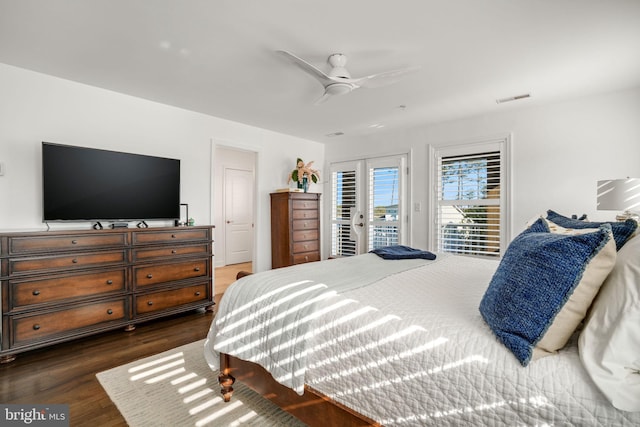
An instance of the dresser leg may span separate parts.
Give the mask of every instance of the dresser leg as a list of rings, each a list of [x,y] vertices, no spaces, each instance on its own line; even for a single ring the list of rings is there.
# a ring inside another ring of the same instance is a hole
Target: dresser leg
[[[15,360],[16,359],[16,355],[14,354],[10,354],[6,355],[0,356],[0,364],[4,364],[9,363]]]
[[[135,324],[129,324],[131,325],[127,325],[124,329],[124,331],[129,332],[134,331],[136,328]]]

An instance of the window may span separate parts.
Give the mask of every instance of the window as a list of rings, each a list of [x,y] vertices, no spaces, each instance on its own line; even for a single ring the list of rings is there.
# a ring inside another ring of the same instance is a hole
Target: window
[[[434,193],[434,227],[432,233],[437,251],[476,256],[499,257],[503,253],[506,242],[508,224],[506,218],[508,189],[506,185],[508,138],[492,142],[442,148],[434,151],[432,168],[436,185]]]
[[[331,164],[332,201],[331,214],[331,256],[349,256],[367,252],[375,248],[397,244],[404,244],[406,237],[406,214],[404,206],[406,199],[406,155],[396,156]]]

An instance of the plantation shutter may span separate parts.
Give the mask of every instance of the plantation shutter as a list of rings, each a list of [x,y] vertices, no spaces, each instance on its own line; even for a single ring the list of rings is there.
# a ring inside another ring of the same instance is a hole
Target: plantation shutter
[[[398,244],[405,244],[407,233],[407,213],[405,208],[406,200],[407,155],[399,155],[335,163],[331,165],[331,256],[348,256],[362,254],[376,248]]]
[[[332,171],[331,181],[332,185],[331,230],[331,256],[349,256],[358,254],[358,238],[353,234],[351,224],[358,212],[358,167],[354,164],[347,164]]]
[[[472,152],[465,152],[448,155],[445,149],[437,154],[436,225],[436,234],[437,250],[459,254],[495,257],[500,257],[504,234],[503,225],[503,163],[500,149],[494,151]]]

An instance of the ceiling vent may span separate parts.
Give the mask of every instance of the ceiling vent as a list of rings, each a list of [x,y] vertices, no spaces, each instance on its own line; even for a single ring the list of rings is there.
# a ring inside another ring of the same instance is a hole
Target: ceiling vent
[[[524,94],[510,97],[499,99],[496,100],[496,103],[499,104],[507,102],[529,98],[531,95],[527,93],[528,94]]]

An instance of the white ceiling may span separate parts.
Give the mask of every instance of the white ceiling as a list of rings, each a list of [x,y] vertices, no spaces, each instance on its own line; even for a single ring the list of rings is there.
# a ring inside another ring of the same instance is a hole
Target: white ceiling
[[[0,0],[0,62],[199,112],[321,142],[336,141],[402,127],[409,127],[565,99],[570,97],[640,86],[640,0],[297,0]],[[416,64],[422,68],[392,86],[359,90],[317,106],[313,103],[323,92],[321,84],[275,53],[285,49],[326,70],[328,54],[340,52],[349,56],[347,67],[354,78]],[[497,99],[531,92],[531,99],[497,105]],[[332,139],[325,135],[339,131],[346,136]]]

